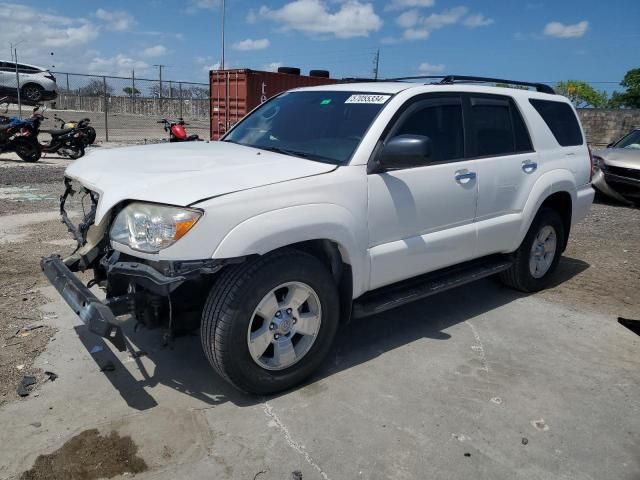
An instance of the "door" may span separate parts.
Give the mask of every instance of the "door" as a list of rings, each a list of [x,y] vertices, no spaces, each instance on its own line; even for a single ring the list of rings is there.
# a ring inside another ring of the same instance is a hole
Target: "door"
[[[16,81],[15,71],[15,67],[13,64],[13,71],[12,69],[12,65],[7,62],[0,62],[0,97],[8,94],[15,93]]]
[[[479,191],[476,218],[476,225],[478,232],[477,256],[514,250],[518,246],[523,210],[533,187],[541,172],[539,157],[533,149],[531,140],[525,123],[515,101],[506,95],[470,95],[465,98],[467,127],[471,154],[476,158]]]
[[[370,283],[372,289],[473,258],[476,238],[474,220],[477,196],[477,181],[474,162],[465,160],[465,137],[461,96],[452,94],[447,96],[438,95],[415,101],[404,110],[383,141],[398,135],[411,134],[428,136],[432,142],[432,154],[429,162],[417,167],[393,170],[368,175],[368,192],[369,198],[368,219],[371,267]]]

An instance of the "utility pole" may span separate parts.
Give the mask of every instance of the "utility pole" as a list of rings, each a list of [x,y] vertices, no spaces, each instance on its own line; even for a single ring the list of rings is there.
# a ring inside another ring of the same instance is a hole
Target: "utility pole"
[[[19,43],[15,45],[11,44],[11,52],[12,56],[15,61],[16,87],[19,114],[20,119],[22,115],[21,92],[18,66],[17,45],[23,42],[19,42]]]
[[[375,80],[377,80],[378,79],[379,67],[380,49],[377,49],[376,56],[375,54],[373,65],[374,63],[373,75]]]
[[[221,7],[221,45],[222,50],[221,53],[221,57],[220,70],[225,70],[225,0],[222,0]]]
[[[159,64],[155,64],[152,66],[158,67],[159,71],[159,98],[162,98],[163,94],[162,85],[162,68],[166,67],[166,65]]]

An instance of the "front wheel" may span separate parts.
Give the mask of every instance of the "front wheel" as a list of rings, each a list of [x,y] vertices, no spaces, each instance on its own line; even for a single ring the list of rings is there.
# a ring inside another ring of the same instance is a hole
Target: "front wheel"
[[[565,236],[564,225],[561,217],[555,210],[544,208],[538,213],[518,250],[514,254],[514,263],[510,268],[500,274],[500,278],[503,283],[510,287],[523,292],[535,292],[543,289],[550,285],[552,275],[556,268],[562,253],[562,248],[565,242]]]
[[[209,295],[203,312],[201,334],[203,347],[210,363],[221,376],[243,391],[259,394],[275,393],[297,385],[318,368],[331,349],[338,325],[338,292],[331,274],[319,260],[307,253],[291,249],[284,249],[256,259],[249,260],[241,265],[229,267],[216,282]]]

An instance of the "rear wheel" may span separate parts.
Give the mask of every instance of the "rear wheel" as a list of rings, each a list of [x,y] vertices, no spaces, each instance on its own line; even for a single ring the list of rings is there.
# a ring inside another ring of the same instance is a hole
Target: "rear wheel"
[[[94,128],[90,126],[86,128],[86,145],[90,145],[94,143],[96,139],[96,132]]]
[[[41,157],[41,151],[40,147],[36,142],[27,140],[23,138],[18,139],[14,140],[14,150],[16,153],[23,161],[31,163],[37,162]]]
[[[534,292],[546,288],[550,283],[552,275],[556,268],[560,258],[565,239],[564,225],[559,214],[553,209],[544,208],[538,213],[518,250],[514,254],[514,265],[500,275],[501,281],[508,286],[523,292]]]
[[[320,261],[307,253],[291,249],[285,249],[230,268],[220,277],[210,292],[203,314],[201,333],[202,344],[210,363],[221,376],[243,391],[260,394],[274,393],[291,387],[301,382],[317,369],[331,349],[338,325],[338,292],[332,276]]]

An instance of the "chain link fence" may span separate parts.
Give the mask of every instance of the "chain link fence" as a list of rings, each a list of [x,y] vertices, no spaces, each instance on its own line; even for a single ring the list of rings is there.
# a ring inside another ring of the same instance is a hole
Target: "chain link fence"
[[[20,75],[21,108],[23,117],[30,113],[31,105],[44,102],[47,107],[46,115],[48,119],[42,129],[58,127],[55,117],[70,121],[89,118],[97,133],[97,141],[133,144],[142,143],[155,143],[168,139],[168,134],[158,122],[162,118],[171,119],[183,118],[187,124],[186,129],[189,134],[196,134],[205,139],[209,139],[209,84],[144,78],[87,75],[63,72],[52,72],[56,80],[58,93],[56,98],[48,100],[48,92],[44,90],[41,102],[35,102],[29,96],[29,83],[33,77],[26,71]],[[9,114],[18,114],[17,81],[15,73],[7,75],[5,79],[0,71],[0,97],[9,96],[12,103]]]

